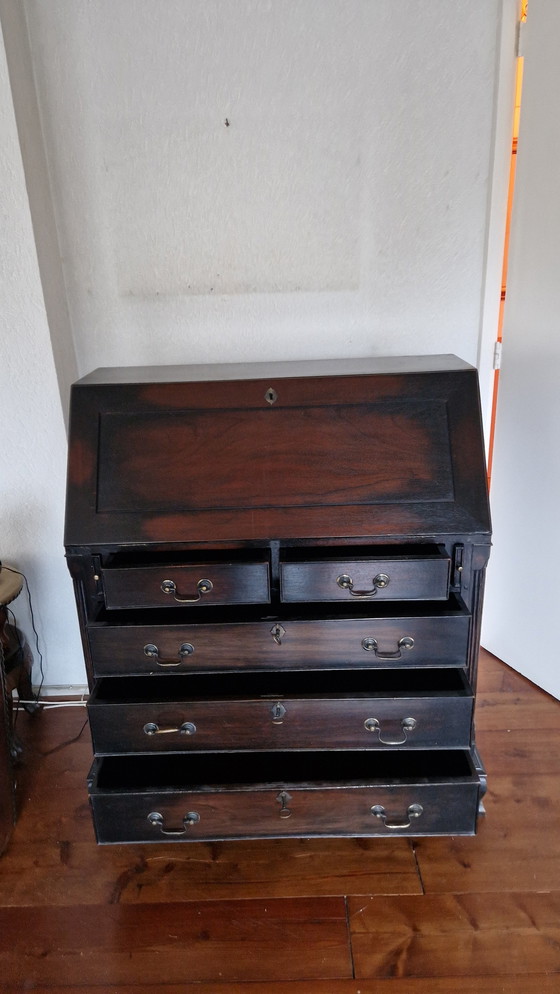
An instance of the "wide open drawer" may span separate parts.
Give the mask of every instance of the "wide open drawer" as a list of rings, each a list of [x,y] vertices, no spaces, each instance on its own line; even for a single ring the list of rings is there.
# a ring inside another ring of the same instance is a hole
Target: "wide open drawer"
[[[380,549],[376,554],[357,555],[349,552],[345,555],[328,555],[321,549],[315,554],[288,553],[286,560],[280,563],[281,599],[285,602],[326,601],[347,601],[379,599],[396,600],[444,600],[448,598],[451,561],[449,556],[435,546],[427,545],[393,551]]]
[[[316,753],[276,753],[134,757],[111,757],[95,761],[90,777],[89,787],[98,842],[103,843],[177,841],[295,836],[468,835],[475,832],[480,790],[480,781],[467,752],[380,753],[364,752]]]
[[[263,560],[255,562],[202,562],[197,563],[123,567],[112,567],[103,570],[102,577],[106,608],[111,609],[136,608],[190,608],[221,604],[242,604],[267,603],[270,599],[269,571],[268,562]]]
[[[200,616],[189,623],[164,623],[165,619],[154,618],[151,624],[135,624],[131,615],[121,615],[116,623],[98,623],[87,627],[95,677],[155,673],[180,673],[204,670],[314,668],[350,666],[383,668],[465,666],[471,617],[465,609],[448,610],[442,605],[416,607],[411,605],[403,616],[386,604],[379,611],[373,604],[358,615],[354,605],[345,612],[341,607],[336,616],[319,610],[308,616],[263,618],[254,612],[220,613],[219,617],[201,621]]]
[[[400,672],[359,670],[325,671],[307,673],[231,674],[221,676],[218,684],[213,676],[106,678],[99,681],[87,705],[95,754],[171,752],[206,750],[367,749],[469,748],[474,697],[461,669],[427,670]]]

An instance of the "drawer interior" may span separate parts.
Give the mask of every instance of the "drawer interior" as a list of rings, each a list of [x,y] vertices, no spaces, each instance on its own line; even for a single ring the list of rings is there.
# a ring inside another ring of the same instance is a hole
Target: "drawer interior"
[[[236,624],[256,622],[358,619],[362,618],[374,620],[412,618],[437,618],[459,616],[468,617],[470,613],[460,598],[452,593],[446,601],[407,602],[406,609],[400,602],[350,601],[338,604],[302,603],[287,605],[274,604],[274,612],[260,605],[222,606],[210,605],[203,609],[192,607],[188,612],[189,623]],[[113,609],[109,611],[100,603],[94,619],[88,624],[90,629],[98,625],[140,626],[146,623],[153,625],[179,625],[185,623],[185,611],[179,607],[145,609],[141,619],[137,609]]]
[[[218,678],[204,674],[189,674],[178,676],[106,677],[99,680],[89,701],[89,707],[127,703],[157,702],[162,703],[181,703],[199,700],[243,700],[291,698],[309,698],[315,700],[323,698],[395,698],[408,699],[421,696],[440,697],[473,696],[464,672],[460,669],[426,669],[419,670],[341,670],[259,673],[225,673]]]
[[[141,548],[124,548],[112,553],[106,554],[103,558],[103,569],[109,569],[113,568],[117,569],[168,566],[197,565],[226,563],[241,564],[257,562],[261,563],[270,561],[270,553],[268,549],[262,547],[251,549],[205,549],[184,549],[172,551],[164,551]]]
[[[392,559],[421,559],[430,558],[445,559],[449,558],[444,546],[432,542],[419,543],[395,544],[335,546],[303,547],[286,547],[281,550],[280,559],[281,563],[314,562],[333,562],[349,560],[357,561],[362,560],[366,561]]]
[[[111,756],[95,762],[91,793],[116,792],[233,789],[267,789],[333,786],[338,785],[346,787],[388,784],[411,784],[455,781],[459,780],[478,781],[469,753],[459,750],[446,751],[389,752],[377,753],[363,751],[317,752],[267,752],[235,754],[175,754],[135,756]]]

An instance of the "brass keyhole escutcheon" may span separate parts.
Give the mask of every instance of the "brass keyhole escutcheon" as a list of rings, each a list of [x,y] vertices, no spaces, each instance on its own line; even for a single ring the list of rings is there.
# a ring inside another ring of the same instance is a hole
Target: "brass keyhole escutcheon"
[[[292,796],[286,791],[282,791],[277,795],[276,800],[280,805],[280,810],[279,814],[280,818],[285,819],[291,817],[292,811],[288,806],[288,802],[292,801]]]
[[[275,724],[281,724],[287,712],[286,708],[281,702],[277,702],[271,707],[272,721]]]
[[[265,394],[265,399],[271,406],[278,400],[278,395],[276,391],[271,387],[270,387]]]
[[[281,645],[283,637],[286,635],[286,629],[279,623],[277,623],[271,628],[270,633],[272,636],[274,641],[277,645]]]

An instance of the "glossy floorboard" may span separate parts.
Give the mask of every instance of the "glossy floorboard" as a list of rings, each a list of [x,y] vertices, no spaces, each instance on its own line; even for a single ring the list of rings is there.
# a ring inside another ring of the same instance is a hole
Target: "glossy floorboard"
[[[482,653],[477,711],[478,742],[488,770],[487,814],[475,838],[339,840],[288,840],[176,845],[96,847],[84,783],[92,751],[82,709],[51,710],[18,717],[18,732],[25,749],[19,771],[19,818],[8,849],[0,860],[0,990],[92,994],[185,994],[457,994],[501,994],[549,994],[560,991],[560,705],[486,653]]]

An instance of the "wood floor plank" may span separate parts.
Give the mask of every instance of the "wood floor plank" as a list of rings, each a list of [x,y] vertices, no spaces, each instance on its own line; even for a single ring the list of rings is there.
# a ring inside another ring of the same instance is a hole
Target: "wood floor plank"
[[[79,841],[95,844],[95,837],[87,791],[84,783],[79,786],[67,789],[60,788],[49,790],[47,786],[39,791],[34,787],[23,797],[19,794],[17,801],[18,817],[10,848],[19,843],[23,845],[36,843],[55,844],[61,841]]]
[[[170,844],[99,847],[92,841],[55,841],[23,842],[16,833],[2,861],[0,877],[0,905],[5,906],[173,902],[184,900],[186,894],[190,900],[248,899],[260,897],[312,897],[354,894],[401,894],[422,892],[413,849],[407,839],[258,840],[245,842]]]
[[[0,910],[0,975],[4,984],[26,984],[26,990],[33,990],[35,985],[65,985],[79,990],[82,985],[110,985],[111,990],[127,984],[142,983],[145,991],[162,982],[180,984],[197,981],[262,981],[343,978],[352,976],[344,900],[327,898],[317,900],[235,901],[147,905],[113,905],[102,912],[94,906]]]
[[[484,693],[488,691],[498,691],[503,689],[505,665],[494,656],[485,650],[481,648],[479,653],[478,668],[478,693]]]
[[[479,652],[478,679],[478,691],[483,694],[489,691],[501,691],[505,693],[511,692],[530,695],[541,692],[533,683],[483,648]]]
[[[296,981],[232,983],[219,981],[172,984],[158,984],[150,986],[150,994],[459,994],[517,994],[558,994],[558,975],[541,974],[514,976],[510,975],[472,976],[433,978],[376,979],[313,981]],[[100,986],[80,986],[78,990],[67,986],[33,986],[33,994],[145,994],[145,987],[141,985]],[[31,989],[23,986],[9,989],[11,994]],[[4,989],[0,983],[0,990]]]
[[[507,776],[516,773],[522,775],[533,769],[540,774],[560,774],[560,749],[550,747],[555,740],[549,728],[520,729],[513,727],[504,731],[482,730],[477,731],[477,744],[491,780],[497,776]],[[558,728],[560,728],[560,713],[558,719]]]
[[[511,974],[515,976],[534,973],[557,974],[560,987],[560,893],[550,894],[473,894],[386,898],[383,905],[383,920],[380,924],[379,906],[375,899],[364,901],[354,897],[349,900],[349,916],[356,978],[425,976],[430,977],[447,973],[458,977],[481,974],[486,976]]]
[[[516,694],[506,694],[502,692],[492,692],[480,696],[477,701],[475,713],[475,720],[477,731],[489,729],[494,730],[508,730],[514,734],[519,730],[548,729],[557,729],[560,718],[560,702],[546,696],[531,696]]]
[[[486,817],[479,820],[478,835],[470,838],[426,838],[416,841],[416,853],[425,892],[448,892],[455,893],[489,891],[503,892],[560,890],[560,777],[555,774],[544,775],[490,776],[488,793],[485,799]]]

